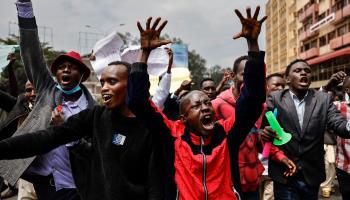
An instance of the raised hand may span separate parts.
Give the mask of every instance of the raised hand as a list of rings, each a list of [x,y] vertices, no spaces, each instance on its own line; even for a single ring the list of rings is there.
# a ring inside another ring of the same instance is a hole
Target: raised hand
[[[338,85],[343,82],[345,78],[348,75],[345,72],[341,71],[338,72],[333,74],[325,86],[323,86],[323,89],[327,91],[330,91],[331,90]]]
[[[258,5],[252,18],[251,15],[251,9],[249,6],[246,10],[247,16],[247,18],[244,18],[240,12],[239,10],[235,9],[235,12],[236,14],[239,18],[241,22],[242,26],[242,30],[233,37],[235,39],[242,37],[246,38],[248,40],[257,40],[260,33],[262,24],[267,18],[267,16],[265,16],[260,20],[257,19],[259,14],[260,7]]]
[[[156,19],[152,26],[151,27],[152,17],[149,17],[146,23],[146,29],[143,29],[140,23],[141,22],[137,22],[137,25],[140,32],[140,35],[141,49],[149,52],[156,48],[160,46],[165,45],[171,42],[170,40],[160,40],[160,34],[163,29],[166,25],[168,21],[165,21],[160,25],[158,29],[157,28],[158,25],[161,20],[160,16]]]
[[[170,75],[171,71],[171,70],[173,62],[173,52],[171,48],[166,47],[165,50],[166,50],[169,57],[168,65],[167,69],[167,73],[169,73]]]
[[[225,85],[230,79],[231,78],[233,77],[233,72],[226,70],[223,75],[222,81]]]
[[[7,57],[7,60],[13,61],[17,59],[16,54],[14,53],[9,53]]]

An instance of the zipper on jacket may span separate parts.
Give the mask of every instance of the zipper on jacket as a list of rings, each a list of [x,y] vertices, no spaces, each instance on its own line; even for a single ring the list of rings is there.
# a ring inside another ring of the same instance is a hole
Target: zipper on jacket
[[[207,163],[206,156],[203,150],[204,145],[204,141],[203,137],[199,137],[201,138],[201,144],[200,149],[203,159],[203,173],[202,180],[204,192],[205,198],[205,200],[208,200],[208,194],[206,182],[206,165]]]

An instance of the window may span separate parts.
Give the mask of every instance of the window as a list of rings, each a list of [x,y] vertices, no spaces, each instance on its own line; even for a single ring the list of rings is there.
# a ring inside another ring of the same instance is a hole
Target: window
[[[325,35],[319,38],[319,46],[321,47],[327,44],[326,35]]]
[[[304,48],[305,50],[306,51],[310,49],[310,43],[306,43],[308,44],[305,44]]]
[[[316,39],[312,41],[310,45],[310,49],[311,48],[317,47],[317,39]]]
[[[326,12],[324,12],[319,15],[318,16],[318,21],[323,20],[321,19],[325,18],[326,14]]]
[[[338,36],[342,36],[343,35],[347,32],[346,29],[346,24],[342,26],[337,29],[338,35]]]
[[[333,40],[331,39],[335,38],[335,31],[331,31],[333,32],[328,33],[328,41]]]

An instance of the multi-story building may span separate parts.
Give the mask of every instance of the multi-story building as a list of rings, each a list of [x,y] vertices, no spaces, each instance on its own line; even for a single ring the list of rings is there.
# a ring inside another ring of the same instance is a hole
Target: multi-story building
[[[312,78],[313,82],[311,86],[315,88],[324,85],[331,75],[341,70],[345,71],[349,76],[350,70],[350,0],[297,0],[297,13],[299,22],[298,25],[298,57],[307,60],[311,67],[312,73]]]
[[[297,41],[297,24],[298,22],[296,14],[297,2],[301,0],[269,0],[266,5],[266,15],[269,17],[266,21],[266,55],[267,73],[269,74],[277,72],[283,72],[286,66],[297,57]]]

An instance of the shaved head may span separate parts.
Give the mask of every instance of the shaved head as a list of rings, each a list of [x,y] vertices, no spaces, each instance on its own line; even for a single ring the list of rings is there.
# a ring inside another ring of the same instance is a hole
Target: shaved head
[[[185,113],[187,109],[186,110],[187,105],[191,102],[192,97],[195,95],[202,94],[207,95],[203,92],[198,90],[195,90],[191,91],[187,94],[181,98],[179,107],[180,111],[180,115]]]

